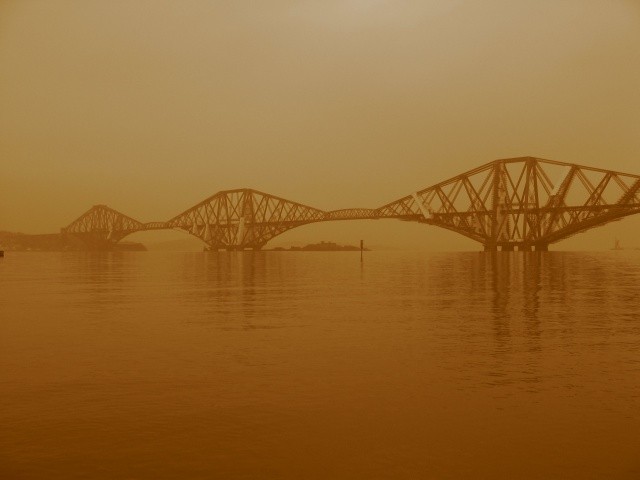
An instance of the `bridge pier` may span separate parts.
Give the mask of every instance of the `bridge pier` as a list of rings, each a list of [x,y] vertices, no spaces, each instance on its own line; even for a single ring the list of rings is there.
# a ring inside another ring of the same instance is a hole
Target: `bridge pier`
[[[494,244],[484,244],[483,248],[485,252],[493,252],[500,251],[509,252],[517,250],[518,251],[531,251],[534,249],[534,245],[526,244],[508,244],[499,246]],[[538,251],[547,251],[549,246],[545,245],[535,245],[535,249]]]
[[[512,252],[516,250],[520,252],[530,252],[535,250],[537,252],[549,252],[549,244],[545,243],[524,244],[524,243],[517,244],[515,243],[503,245],[499,245],[489,243],[485,243],[483,246],[485,252]]]
[[[224,247],[227,251],[243,251],[248,250],[257,251],[261,250],[263,245],[233,245]]]

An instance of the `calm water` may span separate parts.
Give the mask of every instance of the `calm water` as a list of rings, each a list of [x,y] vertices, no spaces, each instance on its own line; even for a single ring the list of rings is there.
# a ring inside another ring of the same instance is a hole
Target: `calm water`
[[[596,253],[450,253],[443,254],[367,252],[362,265],[357,252],[154,253],[148,252],[77,254],[8,253],[0,262],[0,479],[140,478],[431,479],[519,478],[640,479],[640,251]]]

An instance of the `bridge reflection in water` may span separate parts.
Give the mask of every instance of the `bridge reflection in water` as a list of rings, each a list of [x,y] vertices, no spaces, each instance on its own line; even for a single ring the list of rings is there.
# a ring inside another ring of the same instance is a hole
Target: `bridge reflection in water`
[[[396,219],[433,225],[457,232],[482,244],[485,250],[547,250],[549,245],[584,231],[640,212],[640,175],[630,174],[531,157],[521,157],[494,161],[374,209],[360,208],[326,211],[251,189],[241,189],[221,191],[165,222],[143,223],[103,205],[94,206],[60,232],[82,241],[89,248],[106,249],[133,233],[146,230],[179,229],[199,238],[212,250],[225,249],[231,250],[260,249],[271,239],[293,228],[315,222],[368,219]]]

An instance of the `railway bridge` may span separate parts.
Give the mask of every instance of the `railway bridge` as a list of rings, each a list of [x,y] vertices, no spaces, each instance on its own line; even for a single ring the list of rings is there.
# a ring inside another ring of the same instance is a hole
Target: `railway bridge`
[[[640,212],[640,175],[631,174],[532,157],[518,157],[490,162],[376,208],[355,208],[326,211],[248,188],[220,191],[164,222],[141,222],[104,205],[96,205],[60,231],[64,235],[71,235],[92,249],[106,249],[133,233],[146,230],[179,229],[199,238],[212,250],[224,249],[231,250],[260,249],[273,238],[291,229],[315,222],[370,219],[395,219],[432,225],[450,230],[479,242],[487,251],[547,250],[548,246],[576,234]]]

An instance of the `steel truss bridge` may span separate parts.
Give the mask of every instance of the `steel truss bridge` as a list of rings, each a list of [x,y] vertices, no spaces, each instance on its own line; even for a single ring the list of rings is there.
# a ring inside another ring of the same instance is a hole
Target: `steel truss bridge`
[[[396,219],[441,227],[463,235],[482,244],[485,250],[547,250],[549,245],[581,232],[640,212],[640,175],[630,174],[531,157],[521,157],[494,161],[374,209],[362,208],[326,211],[251,189],[238,189],[219,192],[165,222],[143,223],[104,205],[96,205],[60,231],[64,235],[71,235],[82,241],[88,248],[106,249],[133,233],[146,230],[179,229],[199,238],[212,250],[224,249],[231,250],[260,249],[271,239],[291,229],[311,223],[337,220]]]

